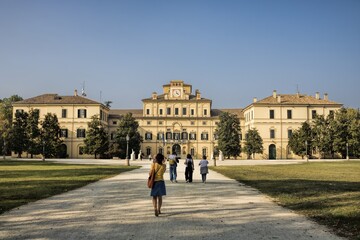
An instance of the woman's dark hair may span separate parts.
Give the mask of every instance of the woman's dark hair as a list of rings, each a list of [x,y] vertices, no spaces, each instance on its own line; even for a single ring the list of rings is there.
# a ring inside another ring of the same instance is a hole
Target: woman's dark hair
[[[156,156],[156,161],[158,164],[162,164],[164,159],[164,155],[163,155],[160,153],[159,152]]]
[[[190,154],[187,154],[187,158],[190,159],[192,158]]]

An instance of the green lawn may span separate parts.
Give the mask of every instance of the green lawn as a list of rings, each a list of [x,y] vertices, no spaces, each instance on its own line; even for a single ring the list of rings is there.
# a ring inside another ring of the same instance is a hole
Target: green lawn
[[[360,162],[324,162],[322,163],[310,163],[291,165],[243,166],[219,166],[212,169],[238,181],[253,187],[274,198],[277,203],[307,216],[320,223],[328,226],[337,234],[352,239],[360,239]]]
[[[85,165],[75,165],[46,162],[24,161],[6,161],[0,160],[0,214],[11,209],[27,203],[48,197],[78,188],[98,180],[111,177],[123,172],[135,169],[138,167],[115,166]]]

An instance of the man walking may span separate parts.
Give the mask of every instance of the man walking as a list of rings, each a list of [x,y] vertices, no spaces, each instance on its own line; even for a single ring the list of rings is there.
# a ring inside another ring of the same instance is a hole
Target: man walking
[[[169,155],[168,159],[170,167],[170,181],[172,182],[176,182],[177,184],[177,164],[179,161],[177,157],[175,150],[171,155]]]

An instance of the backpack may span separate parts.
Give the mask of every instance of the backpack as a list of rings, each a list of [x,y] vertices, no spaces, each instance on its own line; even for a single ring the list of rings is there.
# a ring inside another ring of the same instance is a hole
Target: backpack
[[[187,168],[192,169],[193,165],[193,160],[191,159],[187,159]]]

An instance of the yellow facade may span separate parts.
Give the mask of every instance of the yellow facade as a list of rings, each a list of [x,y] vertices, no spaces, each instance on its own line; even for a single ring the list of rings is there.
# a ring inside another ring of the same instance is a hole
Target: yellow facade
[[[214,134],[221,112],[229,112],[237,114],[239,118],[243,137],[248,129],[257,128],[264,143],[264,154],[259,154],[254,157],[260,159],[283,159],[300,158],[291,153],[288,148],[288,142],[289,134],[300,127],[303,122],[312,120],[315,113],[327,116],[332,111],[338,110],[342,105],[329,100],[326,93],[322,99],[318,93],[314,96],[310,96],[298,94],[278,94],[274,90],[272,95],[261,100],[254,99],[252,103],[243,109],[212,109],[212,101],[202,97],[199,89],[192,93],[192,86],[180,80],[172,80],[169,84],[163,85],[163,93],[159,94],[153,92],[150,97],[142,100],[144,108],[127,110],[117,109],[111,110],[102,104],[79,95],[75,92],[74,96],[59,96],[55,94],[46,94],[14,103],[13,108],[14,113],[19,110],[29,111],[31,109],[39,109],[41,118],[47,113],[55,113],[58,117],[61,128],[67,130],[67,136],[63,138],[68,158],[81,158],[92,157],[81,153],[84,139],[78,131],[87,129],[87,125],[93,115],[99,115],[108,131],[112,141],[121,117],[130,111],[139,124],[139,131],[144,140],[141,146],[141,150],[145,157],[161,152],[166,156],[175,151],[183,158],[190,153],[195,158],[199,158],[203,155],[211,157],[217,144]],[[85,109],[87,116],[80,116]],[[240,158],[247,158],[244,153]],[[63,115],[66,110],[66,116]]]

